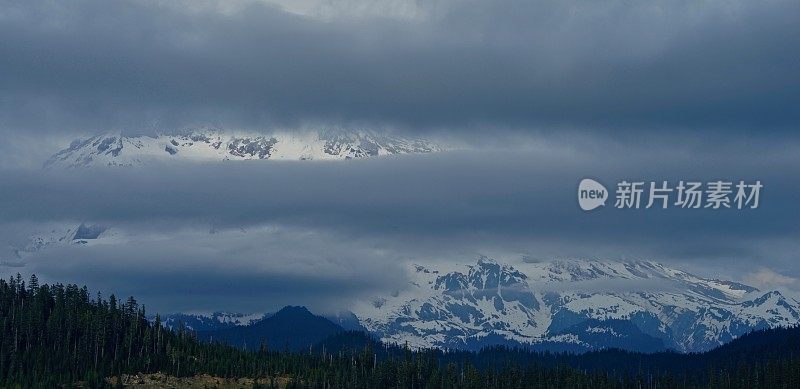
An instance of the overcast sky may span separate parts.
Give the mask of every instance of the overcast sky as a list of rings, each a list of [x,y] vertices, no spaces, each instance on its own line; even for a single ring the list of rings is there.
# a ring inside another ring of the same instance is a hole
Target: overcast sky
[[[157,310],[216,310],[267,311],[291,302],[328,310],[345,306],[349,300],[403,286],[402,262],[471,261],[478,253],[501,257],[655,259],[711,277],[731,278],[765,288],[780,288],[799,297],[800,207],[800,76],[800,4],[796,1],[567,1],[551,2],[391,1],[376,3],[337,1],[71,1],[0,1],[0,239],[15,246],[33,231],[88,221],[114,226],[128,238],[112,245],[60,248],[37,254],[23,268],[4,266],[1,275],[35,271],[47,280],[84,282],[99,290],[136,294]],[[373,128],[460,145],[458,150],[438,154],[334,163],[175,164],[148,169],[41,171],[41,162],[74,139],[110,129],[131,134],[167,133],[196,125],[260,131],[325,128]],[[610,186],[621,180],[761,180],[764,186],[759,210],[579,210],[575,200],[577,182],[591,176]]]

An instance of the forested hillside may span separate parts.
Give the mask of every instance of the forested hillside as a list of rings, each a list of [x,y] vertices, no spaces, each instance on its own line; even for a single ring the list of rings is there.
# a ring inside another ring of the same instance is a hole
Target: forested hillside
[[[527,351],[496,348],[477,353],[449,353],[437,350],[412,351],[399,346],[386,346],[358,333],[341,333],[305,352],[262,348],[248,351],[217,343],[200,343],[192,333],[179,329],[173,332],[163,328],[158,317],[153,324],[145,320],[145,308],[132,298],[121,301],[113,297],[91,296],[87,288],[74,285],[40,285],[34,275],[27,283],[18,276],[7,281],[0,279],[0,387],[51,387],[82,382],[93,388],[110,385],[104,378],[125,373],[160,371],[173,376],[190,376],[206,373],[214,376],[263,378],[290,377],[289,387],[545,387],[724,387],[800,387],[800,360],[795,352],[798,338],[796,329],[762,333],[711,353],[694,355],[661,354],[657,357],[609,351],[573,356],[531,353]],[[673,358],[667,367],[653,364],[651,358],[667,358]]]

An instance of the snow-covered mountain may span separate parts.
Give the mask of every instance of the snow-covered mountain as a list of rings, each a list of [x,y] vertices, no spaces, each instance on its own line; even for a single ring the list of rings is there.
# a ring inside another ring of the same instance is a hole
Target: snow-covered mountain
[[[166,328],[173,330],[178,329],[181,325],[186,329],[192,331],[206,331],[222,329],[253,324],[267,317],[271,316],[271,314],[247,314],[223,312],[216,312],[208,314],[187,314],[179,313],[166,315],[161,318],[162,325]]]
[[[117,231],[107,226],[101,224],[81,223],[77,225],[69,225],[65,227],[59,227],[33,233],[24,244],[10,246],[12,259],[22,259],[29,254],[40,251],[55,245],[67,245],[71,244],[90,245],[100,242],[111,243],[118,241],[119,236]],[[0,257],[4,257],[1,253]]]
[[[178,135],[136,136],[125,136],[118,133],[97,135],[88,139],[75,140],[66,148],[55,154],[45,163],[45,167],[57,167],[66,168],[100,166],[132,166],[160,160],[180,160],[203,161],[267,159],[280,160],[331,160],[364,158],[385,155],[434,152],[442,150],[435,143],[422,139],[410,139],[368,131],[351,131],[329,130],[314,132],[277,132],[269,135],[226,132],[217,130],[200,129],[188,131]]]
[[[515,267],[483,257],[475,264],[442,269],[416,266],[412,269],[413,277],[408,288],[361,305],[354,311],[363,326],[383,340],[418,347],[476,349],[489,344],[511,344],[551,350],[585,350],[614,347],[642,351],[653,351],[667,348],[685,352],[705,350],[727,342],[753,329],[800,324],[800,303],[775,291],[763,292],[744,284],[703,278],[653,262],[625,262],[572,260],[537,263],[522,263]]]

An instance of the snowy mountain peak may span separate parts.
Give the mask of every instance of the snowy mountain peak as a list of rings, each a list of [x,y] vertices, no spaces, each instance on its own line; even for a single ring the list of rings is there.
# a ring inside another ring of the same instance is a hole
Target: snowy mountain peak
[[[269,134],[256,134],[229,132],[210,129],[186,130],[180,134],[147,136],[127,136],[120,133],[106,133],[82,140],[73,141],[68,147],[55,154],[45,163],[45,167],[57,167],[66,168],[104,166],[134,166],[151,162],[175,159],[190,161],[206,161],[266,159],[289,160],[334,160],[366,158],[385,155],[436,152],[442,150],[438,145],[423,139],[412,139],[369,131],[351,131],[329,130],[314,132],[277,132]]]
[[[79,244],[88,245],[96,243],[102,239],[107,242],[112,240],[115,236],[116,232],[107,226],[100,224],[91,224],[83,222],[76,226],[72,225],[64,228],[55,228],[45,231],[39,231],[32,235],[27,243],[13,249],[16,257],[21,258],[26,254],[38,251],[54,245],[63,244]]]
[[[509,265],[483,256],[472,264],[442,266],[448,270],[437,270],[430,266],[414,265],[408,288],[392,295],[379,297],[354,311],[363,326],[387,341],[409,344],[413,346],[476,349],[489,344],[510,344],[542,349],[574,351],[614,347],[645,351],[670,348],[681,351],[700,351],[722,344],[753,329],[800,324],[800,303],[775,291],[764,292],[740,283],[704,278],[651,261],[622,262],[570,260]]]

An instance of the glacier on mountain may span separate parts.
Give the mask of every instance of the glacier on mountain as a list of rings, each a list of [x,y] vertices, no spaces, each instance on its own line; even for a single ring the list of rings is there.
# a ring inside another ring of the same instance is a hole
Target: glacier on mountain
[[[800,303],[775,291],[764,292],[740,283],[703,278],[650,261],[622,262],[586,260],[572,260],[521,264],[516,267],[483,257],[474,264],[443,270],[417,265],[411,271],[413,277],[407,288],[358,306],[354,311],[364,327],[385,341],[420,347],[476,349],[493,343],[561,351],[582,351],[613,347],[641,351],[671,349],[683,352],[708,350],[754,329],[796,325],[800,322]]]

